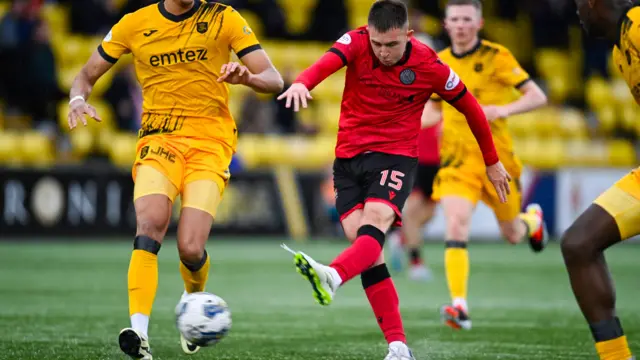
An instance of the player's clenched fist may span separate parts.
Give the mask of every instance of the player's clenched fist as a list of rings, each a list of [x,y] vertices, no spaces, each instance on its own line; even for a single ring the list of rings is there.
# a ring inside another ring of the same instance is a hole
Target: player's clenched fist
[[[237,62],[231,62],[226,64],[222,65],[220,72],[221,76],[216,80],[219,82],[226,82],[232,84],[236,84],[247,85],[250,79],[251,73],[246,66],[244,66]]]
[[[294,111],[299,111],[301,103],[303,108],[307,108],[307,100],[312,99],[312,97],[309,91],[305,85],[301,83],[294,83],[283,93],[276,99],[281,100],[286,98],[286,108],[290,108],[293,100]]]
[[[509,182],[511,181],[511,177],[505,169],[501,162],[499,161],[495,164],[487,167],[487,174],[489,179],[495,188],[498,195],[502,203],[506,203],[507,197],[510,193],[510,187]]]
[[[68,123],[70,129],[74,129],[80,121],[85,126],[87,126],[87,121],[84,115],[87,115],[100,123],[102,120],[98,115],[96,109],[92,106],[85,102],[85,100],[80,96],[79,96],[72,99],[69,104]]]

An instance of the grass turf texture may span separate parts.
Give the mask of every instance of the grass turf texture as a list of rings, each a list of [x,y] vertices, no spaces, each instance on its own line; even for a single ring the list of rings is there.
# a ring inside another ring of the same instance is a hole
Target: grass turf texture
[[[207,246],[213,262],[207,290],[223,297],[230,305],[234,322],[230,335],[214,348],[206,348],[192,358],[182,355],[174,322],[174,309],[182,290],[175,242],[166,242],[160,253],[160,284],[151,319],[150,334],[154,359],[301,360],[307,359],[382,360],[386,354],[386,346],[357,278],[340,290],[333,304],[325,308],[314,303],[309,285],[295,271],[291,255],[283,251],[275,241],[213,241]],[[596,359],[589,332],[573,298],[557,244],[553,244],[544,254],[533,255],[526,246],[512,247],[502,244],[475,244],[470,245],[471,261],[470,301],[474,329],[469,332],[455,332],[439,323],[438,307],[449,300],[443,273],[443,245],[428,244],[424,251],[434,271],[435,280],[427,284],[410,282],[404,274],[394,274],[409,342],[419,360],[430,359]],[[131,242],[109,241],[84,243],[24,242],[0,243],[0,359],[125,359],[117,347],[117,336],[120,329],[128,325],[126,278]],[[640,290],[637,279],[640,245],[622,244],[607,253],[617,285],[619,314],[631,343],[640,339],[640,317],[636,312]],[[322,261],[329,261],[346,245],[336,243],[311,242],[291,245]]]

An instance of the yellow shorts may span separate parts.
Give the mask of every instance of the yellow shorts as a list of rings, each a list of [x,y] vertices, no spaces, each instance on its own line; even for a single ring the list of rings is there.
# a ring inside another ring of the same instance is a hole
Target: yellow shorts
[[[594,203],[600,206],[612,216],[618,225],[622,241],[640,234],[640,168],[632,171],[617,182],[597,198]]]
[[[137,145],[137,156],[131,172],[135,183],[134,190],[134,200],[146,195],[155,194],[164,194],[173,202],[179,193],[182,198],[182,207],[190,207],[205,211],[215,217],[216,211],[230,177],[229,167],[233,153],[233,149],[227,145],[212,139],[197,139],[165,135],[150,135],[140,139]]]
[[[466,199],[476,205],[478,201],[481,201],[491,208],[499,221],[511,221],[518,217],[521,212],[522,198],[519,180],[521,173],[521,167],[518,160],[514,157],[513,159],[506,159],[503,163],[506,169],[513,179],[510,185],[511,191],[506,203],[501,203],[493,185],[489,180],[486,174],[486,168],[482,160],[465,162],[443,167],[439,170],[433,185],[433,193],[432,198],[437,201],[444,197],[450,196],[461,197]]]

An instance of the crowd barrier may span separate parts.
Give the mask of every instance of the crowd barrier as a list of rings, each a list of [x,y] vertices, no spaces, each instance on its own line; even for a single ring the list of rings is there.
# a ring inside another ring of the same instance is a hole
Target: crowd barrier
[[[132,202],[133,184],[130,173],[112,168],[61,167],[52,169],[0,169],[0,239],[10,237],[74,237],[131,236],[136,230],[134,207]],[[213,228],[215,234],[257,237],[291,237],[297,239],[335,235],[336,226],[321,189],[326,173],[298,173],[289,168],[277,168],[266,172],[244,172],[233,175],[220,206]],[[525,169],[521,181],[524,204],[535,202],[542,204],[550,233],[558,237],[580,213],[603,191],[627,173],[630,169],[608,169],[573,168],[554,171],[540,171]],[[492,211],[483,204],[479,204],[472,220],[471,236],[478,239],[495,240],[499,237],[499,229]],[[425,229],[426,238],[440,239],[444,236],[445,222],[440,208],[435,217]],[[178,198],[168,233],[175,233],[180,205]]]

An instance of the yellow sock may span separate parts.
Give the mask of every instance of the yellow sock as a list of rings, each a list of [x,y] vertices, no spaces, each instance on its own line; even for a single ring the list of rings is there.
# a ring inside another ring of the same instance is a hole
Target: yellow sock
[[[146,250],[139,249],[135,249],[132,254],[129,266],[128,277],[129,310],[130,316],[137,313],[143,314],[147,316],[151,314],[152,307],[155,297],[158,285],[158,267],[157,252],[153,253]]]
[[[469,257],[466,242],[456,241],[446,241],[445,262],[446,276],[450,293],[452,299],[466,299],[467,295],[467,286],[469,274]]]
[[[209,270],[210,266],[210,259],[206,251],[205,252],[201,263],[196,265],[187,267],[181,260],[180,265],[180,270],[185,286],[186,293],[200,292],[204,291],[206,283],[208,279]]]
[[[532,236],[534,231],[538,229],[540,220],[538,216],[534,213],[522,213],[518,215],[520,216],[519,217],[527,226],[527,232],[524,236]]]
[[[610,340],[596,343],[596,349],[599,355],[600,360],[630,360],[632,357],[632,355],[628,345],[626,336],[623,336]]]

